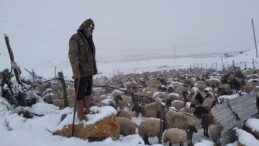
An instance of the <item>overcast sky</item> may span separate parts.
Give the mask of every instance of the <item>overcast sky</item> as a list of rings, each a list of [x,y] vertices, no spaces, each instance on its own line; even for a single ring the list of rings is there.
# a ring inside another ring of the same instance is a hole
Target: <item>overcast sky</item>
[[[4,32],[9,35],[11,44],[17,63],[25,67],[32,68],[48,63],[50,67],[63,65],[69,63],[67,58],[68,50],[68,43],[69,39],[83,21],[89,18],[93,19],[95,23],[94,40],[97,51],[97,60],[99,63],[112,61],[131,60],[164,57],[173,57],[179,55],[186,55],[200,53],[237,51],[255,49],[254,44],[251,19],[254,19],[257,41],[259,37],[259,0],[90,0],[0,0],[0,70],[9,66],[9,58],[4,40]]]

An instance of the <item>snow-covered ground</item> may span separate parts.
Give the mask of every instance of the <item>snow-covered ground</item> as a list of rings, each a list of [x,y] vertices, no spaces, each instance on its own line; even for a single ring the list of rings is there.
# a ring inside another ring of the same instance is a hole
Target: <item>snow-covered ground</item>
[[[7,110],[6,104],[7,103],[4,98],[0,97],[0,146],[51,146],[70,146],[74,145],[79,146],[101,146],[105,145],[122,146],[120,145],[129,146],[142,146],[145,144],[138,134],[124,137],[121,136],[119,140],[113,140],[112,138],[108,138],[103,141],[97,142],[90,142],[75,137],[69,138],[59,136],[55,136],[50,132],[61,128],[65,124],[72,122],[72,115],[73,109],[67,108],[60,110],[55,106],[43,103],[36,104],[30,108],[25,109],[43,115],[42,117],[35,117],[32,119],[26,119],[13,112]],[[205,68],[217,68],[218,70],[222,69],[222,61],[226,67],[232,65],[233,60],[237,66],[239,66],[243,69],[246,63],[247,68],[253,68],[252,58],[256,68],[259,69],[259,62],[258,58],[255,58],[254,49],[243,54],[228,58],[215,57],[211,58],[190,58],[192,57],[185,58],[167,59],[145,60],[133,62],[123,62],[98,64],[99,72],[103,73],[98,76],[106,75],[110,76],[116,73],[115,68],[122,73],[138,72],[158,70],[166,70],[180,68],[187,68],[191,66],[197,66]],[[248,146],[259,146],[259,141],[255,139],[252,135],[246,132],[241,129],[237,129],[237,134],[241,142]],[[213,143],[209,139],[200,141],[194,138],[195,146],[213,146]],[[249,124],[254,130],[259,131],[259,119],[251,119]],[[45,67],[40,73],[44,76],[51,77],[49,71]],[[65,113],[68,115],[65,122],[60,123],[60,116]],[[63,71],[66,77],[71,76],[71,70],[69,69]],[[150,140],[154,145],[158,146],[156,138]],[[134,121],[139,124],[141,117],[139,118],[134,118]],[[229,144],[227,146],[237,146],[237,142]],[[107,114],[112,110],[107,110]],[[199,129],[199,134],[203,133]]]
[[[82,146],[86,145],[91,146],[101,146],[106,145],[119,146],[123,145],[128,146],[143,146],[145,145],[143,141],[138,134],[128,136],[124,137],[121,136],[119,140],[113,140],[112,138],[108,138],[102,141],[96,142],[88,142],[88,140],[84,140],[74,137],[68,138],[60,136],[53,135],[52,132],[62,129],[64,126],[72,123],[72,116],[73,110],[70,108],[66,108],[62,110],[59,110],[58,107],[48,104],[44,103],[38,103],[34,105],[30,108],[26,108],[26,110],[39,115],[45,115],[40,117],[35,116],[33,119],[27,119],[20,116],[16,113],[12,113],[11,111],[7,111],[6,105],[8,104],[6,100],[0,97],[0,132],[1,130],[0,137],[1,137],[0,144],[2,146],[47,146],[45,145],[52,146],[60,145],[63,146],[71,146],[73,145]],[[241,129],[237,129],[236,131],[240,141],[248,146],[259,146],[259,141],[255,139],[252,135]],[[96,116],[88,115],[89,121],[84,124],[90,124],[112,113],[116,112],[113,108],[109,107],[103,107],[100,110],[100,114]],[[196,146],[213,146],[213,141],[204,138],[202,129],[200,129],[197,134],[194,135],[193,140]],[[259,131],[259,119],[255,119],[251,118],[248,123],[255,131]],[[153,146],[159,146],[157,138],[150,138],[149,140]],[[141,116],[132,120],[139,124],[141,120]],[[62,122],[60,121],[62,114],[67,114],[67,116]],[[228,146],[237,146],[237,142],[228,144]],[[80,122],[76,120],[76,123]]]

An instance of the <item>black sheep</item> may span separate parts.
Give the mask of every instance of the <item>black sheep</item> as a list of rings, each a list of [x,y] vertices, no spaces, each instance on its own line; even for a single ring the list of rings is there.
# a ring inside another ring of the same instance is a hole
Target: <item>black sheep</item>
[[[230,78],[229,80],[229,84],[231,88],[236,90],[236,93],[238,93],[238,90],[239,92],[242,87],[241,82],[240,84],[236,78]]]
[[[200,106],[196,106],[195,111],[194,109],[193,115],[200,119],[201,119],[201,126],[204,130],[204,136],[208,137],[208,130],[209,124],[210,126],[213,122],[213,117],[210,112],[210,110],[204,107],[199,105]]]
[[[210,110],[200,105],[199,105],[197,106],[196,106],[194,110],[193,115],[200,119],[201,119],[202,115],[205,114],[209,114]]]

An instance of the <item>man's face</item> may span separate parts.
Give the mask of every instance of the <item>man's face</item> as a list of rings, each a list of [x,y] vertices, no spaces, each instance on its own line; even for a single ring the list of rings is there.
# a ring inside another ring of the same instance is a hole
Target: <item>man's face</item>
[[[92,24],[87,28],[85,28],[84,32],[87,38],[90,38],[92,34],[94,29],[94,25]]]
[[[94,25],[92,24],[88,27],[88,31],[92,33],[93,33],[94,27]]]

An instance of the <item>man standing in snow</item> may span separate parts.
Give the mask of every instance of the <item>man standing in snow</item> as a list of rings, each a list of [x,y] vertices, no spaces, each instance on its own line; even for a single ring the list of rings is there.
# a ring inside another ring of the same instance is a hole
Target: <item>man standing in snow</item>
[[[78,118],[81,120],[87,120],[85,116],[85,114],[89,114],[90,112],[90,97],[92,90],[93,79],[93,75],[97,74],[97,70],[95,56],[95,47],[94,43],[92,39],[92,35],[94,28],[94,23],[92,19],[88,19],[82,23],[77,31],[77,33],[73,35],[70,39],[69,46],[69,57],[73,73],[74,80],[75,85],[75,89],[78,93],[77,100],[76,98],[77,110]],[[79,87],[77,90],[77,86],[79,81]]]

